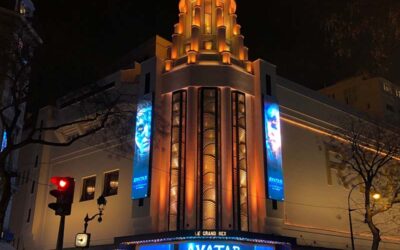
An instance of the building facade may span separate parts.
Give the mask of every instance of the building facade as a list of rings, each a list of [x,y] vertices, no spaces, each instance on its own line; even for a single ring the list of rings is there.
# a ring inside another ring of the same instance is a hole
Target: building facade
[[[361,112],[366,113],[375,118],[388,121],[388,122],[398,124],[400,120],[400,87],[397,85],[381,77],[366,77],[360,76],[358,77],[353,77],[339,82],[333,85],[320,90],[324,94],[339,102],[350,106]]]
[[[134,146],[133,154],[118,150],[119,140],[94,141],[84,140],[64,148],[33,146],[20,151],[24,161],[20,169],[29,176],[16,195],[13,209],[12,228],[17,236],[16,249],[55,249],[59,218],[46,205],[52,201],[47,184],[51,176],[70,176],[75,178],[75,195],[71,215],[66,218],[65,248],[73,248],[76,234],[83,232],[83,217],[97,212],[96,197],[104,193],[107,202],[102,223],[91,222],[88,230],[91,234],[92,249],[140,249],[221,250],[312,249],[350,249],[347,213],[347,197],[349,189],[338,182],[335,174],[338,170],[331,163],[330,153],[325,142],[339,119],[358,115],[326,97],[277,75],[275,66],[263,60],[249,61],[240,26],[237,21],[235,0],[181,0],[179,4],[179,22],[172,37],[172,43],[157,36],[150,45],[140,47],[150,49],[150,54],[133,53],[127,66],[102,80],[102,86],[109,86],[103,91],[119,91],[135,94],[136,119],[127,142]],[[63,101],[58,108],[49,107],[42,111],[42,121],[50,126],[69,119],[78,119],[79,98],[73,102]],[[356,245],[358,249],[368,249],[370,237],[360,215],[354,214]],[[61,141],[86,129],[74,126],[66,130],[42,134]],[[383,238],[382,249],[399,249],[400,240],[395,234]]]
[[[9,197],[16,189],[15,182],[15,178],[9,178],[17,171],[18,165],[18,152],[14,151],[9,153],[5,153],[10,142],[18,142],[20,139],[20,133],[23,129],[26,104],[25,99],[29,84],[29,79],[31,71],[31,62],[35,48],[36,48],[42,43],[41,39],[32,27],[29,18],[33,16],[34,6],[30,0],[22,0],[20,1],[2,1],[0,4],[0,101],[0,119],[1,147],[2,157],[0,198]],[[1,224],[0,240],[11,241],[12,235],[9,231],[9,218],[12,199],[5,198],[1,203],[0,214],[2,225]],[[5,247],[0,244],[0,248]],[[11,183],[10,185],[4,183]]]

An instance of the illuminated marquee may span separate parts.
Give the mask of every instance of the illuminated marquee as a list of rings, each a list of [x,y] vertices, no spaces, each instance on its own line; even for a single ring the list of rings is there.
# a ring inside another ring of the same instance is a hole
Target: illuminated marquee
[[[201,241],[202,242],[189,242],[173,244],[152,245],[150,246],[140,246],[138,250],[171,250],[175,249],[184,250],[273,250],[276,248],[272,246],[262,246],[250,245],[238,243],[232,243],[228,242],[218,241],[205,242]]]
[[[151,158],[151,146],[152,124],[152,99],[150,95],[148,97],[139,102],[137,110],[136,120],[135,135],[135,148],[133,164],[132,194],[132,199],[138,199],[145,198],[149,196],[149,181]]]
[[[281,201],[285,200],[284,199],[284,188],[283,171],[282,164],[281,137],[280,120],[279,105],[275,103],[268,102],[266,101],[264,105],[264,116],[265,138],[265,143],[267,163],[267,171],[268,191],[268,195],[269,199]]]

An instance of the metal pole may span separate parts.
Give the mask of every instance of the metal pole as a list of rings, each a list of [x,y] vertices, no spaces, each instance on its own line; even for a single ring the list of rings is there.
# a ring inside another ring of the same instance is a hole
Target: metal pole
[[[63,241],[64,233],[65,219],[65,215],[61,215],[58,235],[57,244],[56,250],[62,250],[63,248]]]
[[[352,210],[350,209],[350,205],[348,208],[349,222],[350,226],[351,242],[352,246],[352,250],[355,250],[354,238],[353,233],[352,219],[351,214]]]
[[[352,248],[352,250],[355,250],[355,245],[354,241],[353,228],[352,221],[351,212],[354,211],[350,206],[350,201],[351,195],[354,189],[358,186],[364,183],[359,183],[355,185],[354,185],[350,191],[348,195],[348,210],[349,218],[350,232]]]

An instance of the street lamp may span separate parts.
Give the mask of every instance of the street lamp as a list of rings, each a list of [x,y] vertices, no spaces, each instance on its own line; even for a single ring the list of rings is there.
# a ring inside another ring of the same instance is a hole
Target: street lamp
[[[84,232],[82,233],[77,234],[75,240],[75,245],[76,247],[85,248],[89,247],[90,241],[90,237],[91,235],[87,233],[87,231],[88,223],[97,217],[98,217],[98,222],[101,223],[102,221],[102,217],[107,201],[104,196],[105,195],[101,195],[97,200],[97,202],[99,213],[96,214],[92,216],[90,218],[88,214],[87,214],[84,219]]]
[[[376,200],[380,199],[381,198],[381,194],[377,193],[374,193],[372,196],[373,199]]]
[[[350,201],[351,195],[354,189],[364,183],[362,182],[363,183],[359,183],[353,186],[348,195],[348,210],[349,220],[350,230],[351,238],[352,250],[355,250],[354,237],[353,232],[353,228],[352,221],[351,212],[357,210],[355,209],[351,209],[350,205]],[[377,200],[381,198],[381,195],[378,193],[375,193],[371,195],[374,200]]]

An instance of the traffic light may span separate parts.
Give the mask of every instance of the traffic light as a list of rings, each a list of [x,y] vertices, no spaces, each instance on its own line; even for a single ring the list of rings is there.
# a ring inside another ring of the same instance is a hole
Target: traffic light
[[[55,203],[51,203],[47,206],[54,210],[56,215],[64,216],[66,215],[70,215],[71,213],[71,206],[73,201],[75,182],[73,178],[69,177],[52,177],[50,182],[58,188],[50,191],[50,195],[54,196],[56,198],[56,202]]]

